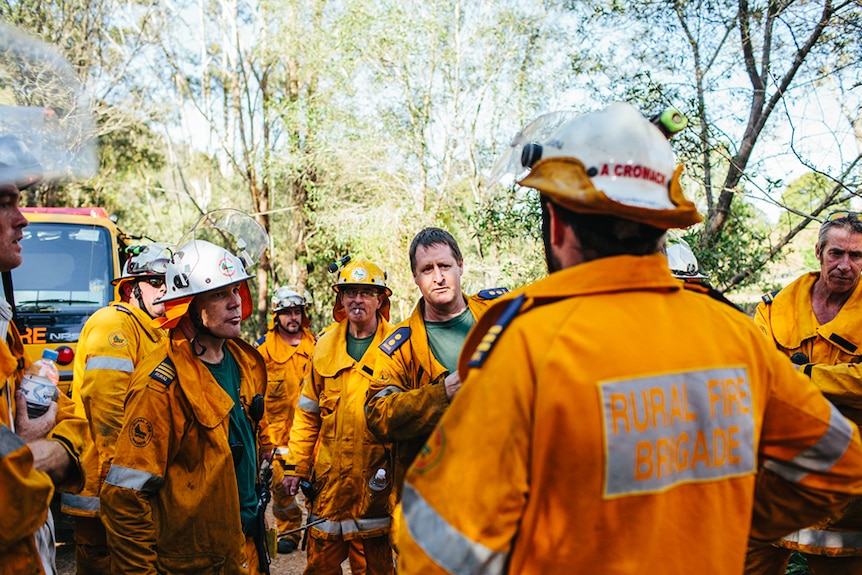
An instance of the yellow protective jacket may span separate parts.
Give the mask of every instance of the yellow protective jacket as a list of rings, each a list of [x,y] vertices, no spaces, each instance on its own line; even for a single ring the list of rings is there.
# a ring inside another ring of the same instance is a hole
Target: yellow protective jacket
[[[319,539],[350,539],[378,537],[389,532],[390,522],[389,498],[391,486],[391,468],[384,447],[370,432],[365,424],[364,404],[371,376],[361,371],[359,365],[347,352],[348,320],[343,320],[320,337],[314,349],[311,370],[303,384],[291,431],[284,473],[311,479],[316,495],[310,507],[310,521],[325,518],[324,522],[311,528],[311,535]],[[391,325],[378,314],[377,330],[366,356],[383,340]],[[379,491],[370,488],[369,483],[380,468],[386,469],[388,486]]]
[[[424,319],[424,299],[420,298],[410,317],[397,325],[373,354],[367,354],[362,363],[373,366],[374,375],[370,387],[365,409],[368,428],[382,441],[393,444],[395,464],[396,503],[400,498],[400,490],[406,470],[425,442],[449,404],[443,383],[449,372],[433,355],[429,344]],[[470,311],[477,321],[494,300],[507,292],[506,288],[482,290],[474,296],[463,295]]]
[[[30,362],[24,350],[20,336],[14,324],[10,323],[5,345],[0,345],[0,422],[0,511],[0,575],[40,575],[44,573],[33,534],[45,523],[55,487],[47,474],[34,468],[32,453],[23,441],[13,432],[16,409],[14,394],[25,368]],[[56,425],[47,438],[59,441],[74,460],[75,469],[69,475],[70,483],[56,487],[79,491],[83,486],[84,475],[81,466],[81,458],[87,438],[86,421],[75,416],[73,403],[62,394],[58,399],[59,407]]]
[[[800,277],[776,294],[764,296],[756,311],[755,321],[780,351],[789,357],[802,352],[808,360],[799,368],[843,414],[858,425],[862,423],[862,332],[862,281],[855,289],[835,318],[823,325],[819,324],[813,312],[810,294],[814,284],[820,276],[819,272],[811,272]],[[862,499],[856,499],[834,517],[790,535],[782,541],[782,545],[809,553],[835,556],[862,555]]]
[[[687,289],[670,275],[664,255],[609,257],[567,268],[527,287],[494,305],[470,334],[460,357],[466,359],[463,387],[409,471],[402,500],[403,515],[398,533],[399,575],[446,573],[508,573],[550,575],[576,573],[652,574],[709,573],[713,575],[740,574],[750,534],[755,545],[763,545],[835,509],[862,489],[862,445],[857,427],[845,418],[763,338],[751,320],[734,308]],[[761,498],[754,501],[756,477]]]
[[[135,366],[152,353],[162,344],[166,331],[152,326],[150,316],[144,310],[119,302],[113,302],[108,306],[97,311],[86,322],[80,336],[73,368],[72,397],[77,415],[88,420],[91,439],[83,456],[87,479],[85,487],[78,495],[62,493],[62,510],[71,515],[93,517],[98,514],[100,489],[113,461],[114,447],[123,422],[124,403]]]
[[[229,442],[229,413],[235,404],[193,352],[190,343],[178,330],[171,330],[170,337],[161,349],[144,359],[135,370],[126,402],[124,426],[117,440],[114,461],[101,491],[101,516],[106,528],[113,565],[124,574],[248,573],[249,569],[240,514],[237,482]],[[247,415],[254,396],[265,393],[266,376],[264,363],[257,351],[240,339],[225,341],[226,348],[237,361],[241,373],[240,396]],[[260,450],[271,449],[264,415],[258,437]]]
[[[302,383],[309,371],[316,338],[308,328],[302,327],[302,338],[297,346],[293,346],[286,342],[275,329],[269,331],[257,348],[265,362],[267,371],[266,411],[270,441],[277,447],[276,456],[283,457],[286,452],[296,404],[298,400]]]

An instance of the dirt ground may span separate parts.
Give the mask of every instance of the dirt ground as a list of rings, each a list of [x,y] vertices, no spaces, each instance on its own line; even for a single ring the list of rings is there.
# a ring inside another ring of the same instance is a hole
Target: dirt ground
[[[57,551],[56,556],[58,575],[75,575],[75,548],[73,540],[72,523],[68,516],[60,516],[56,522]],[[306,558],[306,551],[297,550],[287,555],[281,554],[273,558],[270,570],[272,575],[302,575],[307,563]],[[346,561],[342,566],[343,573],[350,575],[351,571]],[[274,519],[269,512],[268,525],[275,525]]]

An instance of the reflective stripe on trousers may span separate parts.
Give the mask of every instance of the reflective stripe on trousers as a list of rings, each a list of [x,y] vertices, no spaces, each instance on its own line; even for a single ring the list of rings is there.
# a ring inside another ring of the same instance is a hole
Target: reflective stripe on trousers
[[[342,535],[374,530],[390,526],[392,518],[388,517],[361,519],[350,519],[343,521],[326,520],[318,524],[313,527],[328,534],[340,534]],[[311,514],[308,520],[310,524],[321,518],[313,514]]]

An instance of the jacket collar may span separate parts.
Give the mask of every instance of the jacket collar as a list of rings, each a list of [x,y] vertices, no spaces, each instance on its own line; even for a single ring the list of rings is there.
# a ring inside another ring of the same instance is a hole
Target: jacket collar
[[[528,286],[525,290],[531,299],[549,299],[605,293],[652,290],[673,291],[682,289],[682,282],[673,277],[668,267],[667,260],[663,254],[652,254],[643,256],[613,256],[590,261],[558,271]],[[513,294],[508,294],[507,299],[511,299]],[[518,289],[514,294],[521,293]]]
[[[352,367],[358,363],[347,353],[348,320],[344,319],[328,329],[317,342],[314,351],[314,368],[322,377],[334,377],[342,370]],[[369,347],[368,353],[382,342],[392,326],[378,312],[377,316],[378,322],[374,337]]]
[[[818,325],[812,309],[811,292],[813,286],[820,276],[820,272],[811,272],[798,278],[779,292],[772,301],[770,315],[774,318],[781,317],[781,321],[772,321],[771,325],[775,342],[788,349],[794,349],[800,347],[803,341],[818,334],[825,339],[835,341],[834,335],[847,342],[860,343],[860,335],[858,331],[859,319],[862,315],[862,280],[856,287],[837,315],[830,321],[822,325]],[[846,349],[851,353],[857,350]]]
[[[204,363],[193,354],[191,342],[178,330],[171,330],[171,344],[168,355],[177,369],[178,375],[177,381],[188,399],[197,420],[206,428],[214,428],[227,418],[234,405],[233,400],[221,387]],[[256,370],[261,371],[256,375],[265,381],[265,369],[261,369],[262,361],[255,361],[261,356],[242,340],[225,340],[225,353],[231,352],[239,367],[241,380],[240,385],[240,399],[247,407],[251,400],[254,392],[249,376]]]

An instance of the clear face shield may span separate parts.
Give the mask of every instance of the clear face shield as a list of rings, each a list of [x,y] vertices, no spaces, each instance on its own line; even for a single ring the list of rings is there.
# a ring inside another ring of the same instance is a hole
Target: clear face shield
[[[499,183],[505,186],[509,186],[523,178],[529,171],[533,164],[541,158],[542,147],[540,142],[548,142],[562,125],[579,116],[576,112],[568,110],[547,113],[540,116],[515,134],[508,147],[500,156],[495,163],[489,176],[487,188]]]
[[[204,214],[192,228],[184,236],[177,245],[185,246],[194,240],[202,240],[223,248],[240,260],[247,271],[259,262],[264,252],[269,246],[269,237],[261,224],[251,216],[241,211],[233,209],[221,209]],[[190,263],[194,258],[193,254],[185,254],[184,259],[185,263]],[[191,259],[186,259],[189,255],[193,255]]]
[[[54,182],[88,177],[96,172],[98,165],[95,140],[95,131],[88,100],[71,67],[53,47],[6,24],[0,22],[0,137],[6,138],[6,150],[0,150],[0,184],[14,184],[21,190],[39,181]]]

